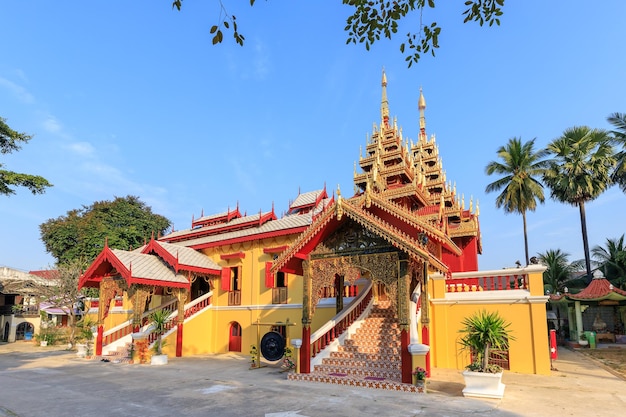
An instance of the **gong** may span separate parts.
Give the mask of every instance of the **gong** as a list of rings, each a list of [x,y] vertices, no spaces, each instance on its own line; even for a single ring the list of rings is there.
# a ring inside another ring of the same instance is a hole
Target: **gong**
[[[284,354],[285,346],[285,340],[281,334],[274,331],[270,331],[263,336],[260,343],[262,356],[269,361],[276,361],[282,358]]]

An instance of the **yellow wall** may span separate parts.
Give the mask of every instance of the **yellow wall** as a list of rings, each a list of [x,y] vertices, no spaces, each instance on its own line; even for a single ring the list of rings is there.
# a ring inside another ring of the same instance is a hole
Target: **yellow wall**
[[[543,267],[527,267],[530,284],[530,291],[523,290],[491,291],[451,294],[445,294],[445,277],[435,276],[430,281],[430,293],[444,296],[431,299],[431,323],[430,327],[431,357],[433,367],[463,369],[469,364],[469,353],[462,350],[459,344],[463,319],[479,311],[496,312],[507,322],[511,323],[510,331],[515,340],[511,341],[509,352],[511,371],[523,373],[550,374],[550,366],[547,321],[545,305],[546,297],[536,294],[536,289],[542,286],[542,277]],[[498,271],[500,275],[506,275],[506,272]]]

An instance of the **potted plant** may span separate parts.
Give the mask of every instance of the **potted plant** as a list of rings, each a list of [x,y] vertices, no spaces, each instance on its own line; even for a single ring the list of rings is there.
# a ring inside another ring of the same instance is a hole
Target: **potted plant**
[[[92,345],[93,337],[93,328],[96,323],[92,320],[88,318],[84,317],[76,323],[76,342],[77,351],[76,355],[79,357],[87,357],[91,356]]]
[[[419,366],[413,370],[412,374],[414,378],[414,385],[418,388],[418,392],[425,392],[425,386],[426,370]]]
[[[480,311],[469,317],[466,317],[462,323],[464,327],[458,331],[463,334],[460,343],[463,349],[468,350],[473,358],[472,362],[468,365],[463,373],[466,387],[463,391],[464,396],[499,398],[503,397],[505,385],[501,383],[502,369],[499,365],[489,363],[489,358],[492,350],[509,350],[509,341],[514,340],[509,331],[510,323],[505,322],[498,312],[492,312]]]
[[[588,342],[586,334],[583,332],[581,332],[579,337],[578,344],[583,347],[588,346]]]
[[[168,363],[168,356],[163,353],[162,349],[164,345],[162,338],[163,333],[166,331],[166,327],[169,322],[170,311],[165,309],[160,309],[151,313],[149,320],[154,332],[157,336],[154,347],[155,354],[151,356],[151,365],[163,365]]]

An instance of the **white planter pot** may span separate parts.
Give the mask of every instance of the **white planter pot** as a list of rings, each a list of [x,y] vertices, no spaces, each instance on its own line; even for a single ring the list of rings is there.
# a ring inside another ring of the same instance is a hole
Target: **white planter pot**
[[[465,388],[463,391],[463,396],[468,397],[501,398],[504,396],[505,385],[501,383],[502,373],[488,373],[482,372],[464,371],[463,374],[465,381]]]
[[[76,345],[77,349],[76,355],[79,357],[83,358],[86,357],[87,353],[87,345],[85,344],[78,344]]]
[[[44,347],[48,345],[48,341],[40,341],[40,346]]]
[[[153,355],[151,358],[151,365],[166,365],[168,362],[168,356],[164,354],[160,354],[162,355]]]
[[[588,345],[588,341],[586,340],[579,340],[578,343],[580,346],[586,346]]]

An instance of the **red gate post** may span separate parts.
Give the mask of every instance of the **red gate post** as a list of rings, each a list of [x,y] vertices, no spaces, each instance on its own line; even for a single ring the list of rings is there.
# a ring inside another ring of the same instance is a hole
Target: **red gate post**
[[[183,323],[178,323],[177,325],[176,346],[176,357],[182,357],[183,337]]]
[[[103,343],[103,325],[99,325],[97,329],[96,346],[96,356],[98,356],[102,355]]]
[[[557,343],[556,330],[554,329],[549,330],[550,336],[550,354],[551,360],[554,360],[558,359]]]

